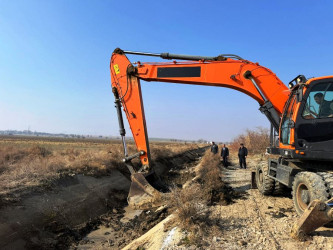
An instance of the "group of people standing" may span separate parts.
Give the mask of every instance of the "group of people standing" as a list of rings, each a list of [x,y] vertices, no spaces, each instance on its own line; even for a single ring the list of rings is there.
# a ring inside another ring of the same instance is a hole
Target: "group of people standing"
[[[248,154],[248,150],[247,149],[242,142],[238,151],[239,164],[240,168],[242,168],[246,169],[246,158]],[[229,150],[224,143],[223,146],[221,149],[221,154],[222,162],[224,167],[227,167],[228,165]],[[213,142],[212,143],[211,147],[211,151],[213,154],[217,154],[218,152],[218,145]]]

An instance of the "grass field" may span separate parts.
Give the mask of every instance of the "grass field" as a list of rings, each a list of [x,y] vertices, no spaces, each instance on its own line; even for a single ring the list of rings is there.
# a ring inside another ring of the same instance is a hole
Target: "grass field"
[[[94,139],[78,139],[56,138],[36,137],[14,136],[2,136],[0,139],[0,195],[3,197],[14,192],[15,194],[32,187],[47,186],[55,180],[67,175],[82,174],[96,176],[101,176],[110,174],[111,170],[116,168],[126,171],[126,168],[122,162],[123,154],[123,149],[120,141],[116,140]],[[152,159],[156,159],[160,157],[167,157],[191,149],[199,147],[195,144],[155,142],[150,144]],[[128,146],[130,154],[135,153],[136,149],[133,141],[129,141]],[[140,164],[137,159],[136,164]]]

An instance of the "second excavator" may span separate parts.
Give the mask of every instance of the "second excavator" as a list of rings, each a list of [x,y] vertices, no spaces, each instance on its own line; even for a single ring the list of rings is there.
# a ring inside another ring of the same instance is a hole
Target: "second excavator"
[[[294,235],[298,236],[308,233],[333,220],[332,204],[333,188],[333,76],[329,76],[307,79],[301,74],[288,83],[288,88],[270,69],[232,54],[223,54],[213,57],[181,55],[166,53],[159,54],[125,51],[118,48],[112,54],[110,66],[112,87],[118,114],[119,124],[124,147],[124,160],[131,173],[132,184],[128,198],[129,204],[136,208],[141,208],[160,204],[162,195],[156,188],[156,179],[150,157],[149,144],[143,102],[141,93],[140,80],[223,87],[229,88],[242,92],[256,100],[259,104],[259,109],[267,118],[271,124],[270,145],[266,152],[276,157],[271,157],[265,165],[258,165],[256,169],[256,180],[259,191],[263,194],[268,195],[282,190],[288,187],[292,189],[293,199],[297,213],[303,216],[295,227]],[[129,123],[138,152],[129,156],[127,151],[121,105]],[[134,54],[144,56],[152,56],[172,60],[171,62],[155,63],[131,63],[125,54]],[[140,158],[142,165],[141,169],[135,170],[129,162],[136,157]]]

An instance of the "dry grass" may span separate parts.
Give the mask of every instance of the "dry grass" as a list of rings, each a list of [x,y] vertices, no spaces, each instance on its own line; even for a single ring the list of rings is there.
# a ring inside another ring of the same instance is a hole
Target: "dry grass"
[[[56,179],[58,179],[65,175],[72,175],[80,173],[96,176],[107,175],[115,168],[125,171],[128,171],[121,161],[123,157],[123,149],[120,141],[92,140],[76,140],[70,139],[66,140],[62,138],[59,140],[47,138],[33,139],[18,137],[6,137],[0,139],[0,194],[4,195],[16,191],[36,186],[47,185]],[[151,150],[153,158],[169,156],[197,147],[196,145],[190,144],[186,145],[179,143],[151,143]],[[128,146],[130,153],[136,153],[136,148],[131,141]]]
[[[173,222],[188,232],[188,235],[182,244],[195,245],[200,247],[204,246],[205,242],[203,238],[208,235],[212,235],[213,233],[221,230],[221,224],[219,218],[211,218],[210,210],[210,206],[216,204],[227,204],[231,202],[232,190],[222,182],[221,177],[220,165],[221,165],[219,154],[213,154],[208,150],[207,150],[201,161],[199,166],[196,171],[196,177],[194,182],[182,189],[174,188],[171,193],[169,201],[169,206],[175,210],[176,220]]]
[[[166,158],[169,157],[174,156],[183,152],[205,146],[207,145],[194,144],[186,143],[167,143],[155,142],[150,145],[151,153],[151,157],[152,159],[156,159],[160,157]]]
[[[200,166],[198,170],[199,178],[200,178],[202,183],[205,190],[208,191],[212,190],[214,187],[218,187],[222,185],[220,174],[220,167],[219,167],[221,163],[219,154],[212,154],[211,152],[207,151],[205,155],[202,158],[202,160]]]
[[[259,127],[254,130],[246,130],[246,132],[236,137],[230,145],[230,149],[235,152],[238,152],[239,146],[240,148],[240,143],[244,143],[245,147],[247,147],[249,152],[249,153],[253,154],[264,153],[269,145],[269,130],[265,128]]]
[[[189,188],[183,189],[177,188],[173,188],[171,192],[171,199],[169,200],[171,207],[178,208],[176,213],[178,218],[181,222],[181,224],[185,227],[191,226],[195,220],[197,220],[200,216],[203,213],[207,210],[206,201],[205,203],[204,195],[201,191],[200,184],[194,184]]]
[[[211,225],[211,221],[209,218],[210,213],[204,197],[205,196],[203,192],[201,192],[201,185],[197,183],[188,188],[182,189],[176,188],[172,189],[171,195],[169,201],[169,205],[175,209],[177,209],[175,212],[176,218],[170,222],[172,224],[166,226],[174,226],[176,225],[180,227],[188,233],[188,235],[182,243],[186,245],[193,245],[200,246],[203,242],[202,237],[209,232],[208,227],[212,226]]]

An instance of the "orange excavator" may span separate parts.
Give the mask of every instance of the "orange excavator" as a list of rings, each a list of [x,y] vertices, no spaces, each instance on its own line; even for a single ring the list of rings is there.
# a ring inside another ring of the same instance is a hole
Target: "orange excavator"
[[[120,129],[124,150],[124,160],[131,174],[132,183],[128,198],[129,205],[139,209],[160,205],[164,195],[155,188],[159,186],[150,157],[149,144],[143,103],[140,84],[140,80],[211,86],[231,88],[244,93],[256,100],[259,104],[259,109],[268,119],[271,125],[270,140],[270,146],[266,151],[275,157],[270,158],[267,165],[257,165],[256,170],[256,183],[260,192],[265,195],[281,192],[288,187],[292,189],[293,200],[296,211],[302,217],[293,228],[293,237],[301,237],[326,224],[333,220],[333,152],[333,76],[314,78],[308,80],[301,74],[288,83],[288,87],[269,69],[233,54],[222,54],[215,57],[182,55],[166,53],[157,54],[140,52],[126,51],[116,48],[112,55],[110,65],[112,88],[114,94]],[[137,153],[128,156],[121,105],[129,123],[137,149]],[[137,62],[132,64],[128,59],[126,54],[158,57],[173,60],[168,62],[148,63]],[[130,161],[135,158],[139,158],[143,166],[136,171]]]

